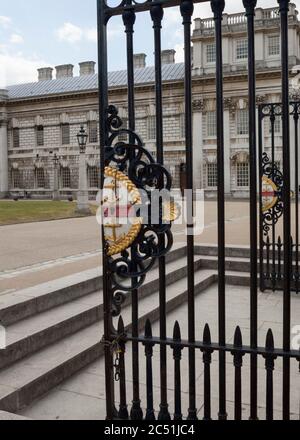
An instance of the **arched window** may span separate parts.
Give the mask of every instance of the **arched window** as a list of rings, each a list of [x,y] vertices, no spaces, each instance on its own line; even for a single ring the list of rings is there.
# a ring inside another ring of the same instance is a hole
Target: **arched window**
[[[60,174],[61,180],[60,178],[61,183],[61,187],[64,189],[69,188],[67,189],[71,188],[71,175],[70,168],[68,167],[61,167]]]
[[[89,166],[88,169],[88,176],[89,188],[100,188],[100,172],[99,167],[95,166]]]

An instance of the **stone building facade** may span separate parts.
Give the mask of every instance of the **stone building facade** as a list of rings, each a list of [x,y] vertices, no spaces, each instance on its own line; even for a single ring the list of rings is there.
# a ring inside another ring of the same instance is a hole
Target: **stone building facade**
[[[56,80],[52,68],[39,69],[37,83],[12,86],[0,91],[0,197],[26,192],[33,197],[49,198],[53,195],[54,181],[58,177],[60,197],[76,196],[78,188],[78,173],[79,149],[76,136],[81,124],[85,126],[89,135],[87,150],[87,167],[90,196],[94,197],[99,186],[98,82],[94,62],[80,63],[80,77],[73,77],[73,65],[56,66]],[[247,197],[249,190],[248,130],[247,73],[247,50],[246,17],[241,13],[225,15],[223,20],[225,165],[226,194],[230,197]],[[210,19],[196,19],[193,35],[193,103],[194,171],[195,187],[204,189],[207,197],[215,197],[217,187],[217,162],[214,22]],[[169,50],[162,53],[163,73],[164,141],[166,166],[173,176],[175,188],[180,186],[181,168],[185,161],[184,90],[184,64],[175,63],[175,50]],[[257,102],[281,102],[280,26],[277,8],[265,9],[258,8],[256,12],[255,29],[257,69]],[[146,56],[138,53],[135,57],[136,111],[136,130],[149,150],[155,152],[155,112],[154,67],[146,67]],[[300,26],[295,5],[291,4],[289,16],[289,55],[292,84],[297,90],[300,67]],[[110,102],[117,106],[125,125],[127,121],[126,71],[109,73]],[[281,123],[276,121],[276,142],[279,163],[281,151]],[[270,145],[270,128],[266,123],[263,132],[265,145]]]

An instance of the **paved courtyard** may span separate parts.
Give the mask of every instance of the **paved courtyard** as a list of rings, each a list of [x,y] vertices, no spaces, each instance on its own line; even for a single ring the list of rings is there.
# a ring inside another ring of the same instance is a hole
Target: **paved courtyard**
[[[72,219],[4,226],[0,227],[1,254],[0,259],[0,293],[5,293],[46,282],[81,271],[96,267],[101,263],[100,234],[99,226],[94,216],[80,219]],[[226,238],[227,244],[240,245],[247,245],[249,241],[249,203],[245,201],[232,201],[226,203]],[[215,201],[207,201],[204,206],[205,214],[205,229],[202,235],[196,237],[196,243],[217,243],[217,205]],[[186,243],[186,239],[183,227],[175,225],[173,229],[175,244]]]
[[[30,418],[46,420],[74,420],[78,419],[97,420],[105,418],[105,401],[104,360],[100,359],[63,383],[41,399],[36,401],[32,406],[21,412],[22,415]],[[243,336],[243,343],[248,346],[250,334],[249,307],[249,289],[235,286],[227,286],[227,342],[232,344],[235,327],[240,325]],[[259,294],[259,344],[264,347],[267,330],[273,328],[276,347],[282,344],[282,293],[271,293],[269,294]],[[201,340],[205,324],[209,322],[213,342],[217,337],[217,287],[214,285],[199,295],[196,300],[196,311],[197,315],[196,328],[197,338]],[[298,362],[292,360],[291,371],[291,418],[299,420],[300,416],[300,375]],[[281,403],[282,389],[282,361],[277,359],[274,374],[274,416],[277,420],[282,418],[282,407]],[[181,323],[182,338],[187,338],[187,305],[183,305],[168,315],[167,324],[168,336],[172,336],[174,323],[177,319]],[[234,370],[231,355],[227,355],[227,407],[229,418],[232,419],[234,414]],[[258,380],[258,401],[260,418],[265,418],[265,393],[266,373],[264,367],[264,360],[259,357]],[[243,419],[249,418],[249,380],[250,376],[249,357],[245,355],[243,370]],[[218,411],[218,357],[215,352],[211,369],[212,395],[212,414],[215,419]],[[203,417],[203,371],[202,354],[197,352],[197,378],[196,382],[197,404],[199,411],[199,418]],[[188,381],[187,354],[184,350],[182,362],[182,385],[183,413],[187,415],[188,403]],[[173,358],[170,348],[168,354],[168,393],[171,413],[174,409]],[[154,352],[153,363],[155,383],[154,390],[155,409],[159,407],[159,397],[160,393],[159,384],[159,350],[157,346]],[[140,349],[140,376],[142,405],[145,410],[146,384],[144,348]],[[132,398],[131,363],[131,350],[128,344],[126,358],[128,403]],[[298,297],[292,296],[292,321],[293,325],[298,322],[300,313],[300,302]],[[159,334],[159,326],[157,322],[153,329],[154,336]]]

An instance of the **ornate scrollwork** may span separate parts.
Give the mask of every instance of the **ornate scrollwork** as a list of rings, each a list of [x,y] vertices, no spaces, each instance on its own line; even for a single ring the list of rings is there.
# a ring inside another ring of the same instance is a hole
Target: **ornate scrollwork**
[[[263,205],[262,213],[263,219],[263,231],[265,236],[267,236],[269,232],[271,227],[277,223],[283,213],[283,175],[274,162],[269,159],[268,155],[264,152],[262,156],[262,165],[263,183],[266,188],[266,193],[263,192],[262,197],[271,199],[264,204]]]
[[[106,253],[110,274],[113,299],[114,315],[119,315],[123,304],[129,292],[142,286],[145,280],[146,275],[154,265],[157,259],[167,254],[173,245],[173,237],[171,231],[171,221],[175,219],[177,212],[173,201],[161,202],[159,206],[158,222],[152,222],[150,198],[154,190],[162,191],[171,189],[172,181],[170,174],[162,165],[156,163],[151,153],[144,148],[141,138],[135,132],[124,128],[115,106],[109,106],[107,119],[108,141],[105,150],[105,165],[109,171],[116,170],[115,175],[126,176],[127,189],[131,187],[140,191],[144,215],[139,214],[144,220],[140,225],[139,231],[130,248],[122,251],[117,255],[109,252],[110,247],[106,242]],[[120,141],[120,135],[127,135],[127,141]],[[148,218],[145,221],[145,205]]]

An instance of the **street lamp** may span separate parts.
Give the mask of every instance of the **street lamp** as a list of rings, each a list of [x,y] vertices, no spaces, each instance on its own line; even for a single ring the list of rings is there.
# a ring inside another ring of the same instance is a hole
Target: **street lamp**
[[[85,130],[83,125],[81,125],[80,130],[77,135],[78,142],[81,154],[85,153],[86,149],[87,142],[88,138],[88,136]]]
[[[80,153],[79,158],[79,187],[77,201],[77,211],[82,214],[90,214],[89,201],[87,181],[86,153],[86,147],[88,139],[88,136],[85,130],[83,125],[81,125],[80,130],[77,135],[78,144]]]
[[[60,159],[60,158],[55,152],[53,156],[53,151],[50,151],[50,156],[53,162],[54,173],[53,174],[53,189],[52,200],[54,201],[58,201],[60,200],[59,189],[59,184],[58,167]]]

